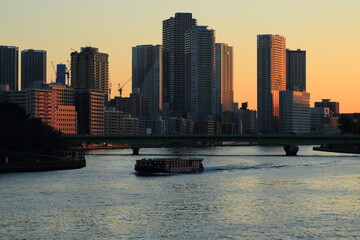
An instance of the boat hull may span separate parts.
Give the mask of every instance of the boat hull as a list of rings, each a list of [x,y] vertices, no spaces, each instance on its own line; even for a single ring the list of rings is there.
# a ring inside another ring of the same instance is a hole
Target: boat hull
[[[135,171],[139,173],[149,174],[156,173],[190,173],[201,172],[205,170],[202,164],[202,159],[193,159],[171,158],[166,158],[162,159],[157,157],[156,159],[146,159],[136,160]]]

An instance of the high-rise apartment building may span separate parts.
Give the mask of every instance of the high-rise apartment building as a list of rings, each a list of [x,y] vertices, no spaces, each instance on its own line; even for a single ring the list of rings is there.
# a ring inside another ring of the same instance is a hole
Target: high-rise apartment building
[[[185,101],[188,118],[195,121],[215,120],[215,116],[219,115],[218,109],[216,109],[218,98],[216,98],[215,63],[215,31],[204,26],[196,26],[185,33],[185,47],[186,67],[185,71],[186,75],[186,88]]]
[[[220,112],[232,111],[232,106],[234,97],[233,86],[233,47],[223,43],[216,43],[216,81],[217,87],[216,91],[218,96],[217,97],[220,101]]]
[[[266,35],[257,35],[257,94],[258,116],[258,130],[263,133],[279,133],[279,92],[286,90],[286,41],[285,37],[277,35],[266,34]]]
[[[191,13],[176,13],[175,16],[163,21],[162,31],[163,35],[163,109],[165,117],[175,116],[178,117],[183,117],[186,115],[185,104],[185,32],[189,30],[194,26],[197,25],[197,20],[193,18]]]
[[[29,49],[21,51],[21,89],[31,88],[36,85],[46,84],[46,67],[47,55],[46,51],[42,50],[37,50]]]
[[[18,47],[10,46],[0,46],[0,85],[5,84],[9,85],[10,89],[14,91],[18,91]]]
[[[109,71],[108,54],[104,53],[99,53],[98,48],[88,47],[83,47],[80,52],[75,52],[77,51],[71,53],[71,87],[75,89],[91,89],[98,90],[102,91],[105,95],[106,102],[108,100],[109,90]]]
[[[306,51],[299,49],[295,50],[291,50],[287,49],[286,52],[286,88],[287,90],[298,91],[306,91]]]
[[[306,92],[300,91],[294,91],[289,90],[285,91],[280,91],[280,119],[281,133],[286,134],[302,134],[310,132],[310,94]]]
[[[134,93],[140,90],[141,96],[149,99],[150,111],[150,117],[154,120],[159,118],[162,107],[162,46],[160,45],[152,46],[154,45],[140,45],[132,48],[132,92]]]

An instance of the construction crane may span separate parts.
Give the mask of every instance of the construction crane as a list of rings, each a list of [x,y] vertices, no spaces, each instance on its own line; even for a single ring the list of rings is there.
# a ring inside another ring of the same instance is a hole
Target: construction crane
[[[121,86],[120,82],[118,85],[118,90],[121,98],[122,96],[123,87],[133,78],[131,77]]]
[[[69,65],[69,66],[66,67],[66,71],[67,81],[67,85],[70,86],[70,76],[71,66],[70,68],[71,64],[69,60],[67,60],[67,61]]]
[[[55,74],[55,79],[57,83],[58,80],[57,71],[56,71],[53,61],[51,61],[52,66]]]

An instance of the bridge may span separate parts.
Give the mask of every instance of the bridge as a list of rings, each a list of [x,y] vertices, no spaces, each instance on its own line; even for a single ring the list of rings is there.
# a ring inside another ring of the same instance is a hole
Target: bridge
[[[67,135],[63,137],[67,143],[108,143],[127,144],[132,146],[133,152],[134,155],[138,155],[141,146],[148,146],[171,145],[184,144],[207,143],[209,144],[223,142],[249,143],[253,143],[283,146],[287,156],[294,156],[297,154],[299,145],[310,145],[333,144],[342,144],[346,145],[351,144],[360,144],[360,135],[336,135],[324,136],[298,135],[300,136],[292,135],[170,135],[154,136],[150,135],[142,136],[108,135]]]

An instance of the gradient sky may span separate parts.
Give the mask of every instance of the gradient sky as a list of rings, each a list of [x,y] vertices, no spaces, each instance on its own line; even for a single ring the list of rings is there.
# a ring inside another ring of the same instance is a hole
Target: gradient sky
[[[124,83],[131,75],[131,47],[144,44],[162,44],[162,21],[172,16],[177,12],[191,12],[200,25],[206,25],[216,30],[216,42],[226,43],[234,47],[234,83],[235,101],[240,103],[248,100],[250,108],[256,109],[256,35],[261,34],[277,34],[285,36],[287,40],[287,48],[294,49],[300,48],[307,51],[307,90],[311,95],[311,102],[327,98],[340,102],[341,113],[360,112],[360,0],[354,0],[230,0],[226,1],[204,0],[80,0],[64,0],[60,1],[46,0],[0,0],[0,45],[18,46],[20,50],[29,49],[46,50],[48,59],[48,83],[55,77],[51,64],[66,63],[70,58],[71,48],[78,50],[85,46],[98,47],[100,52],[109,53],[110,70],[110,79],[112,83],[112,97],[117,93],[117,83]],[[124,89],[125,97],[131,90],[131,82]]]

